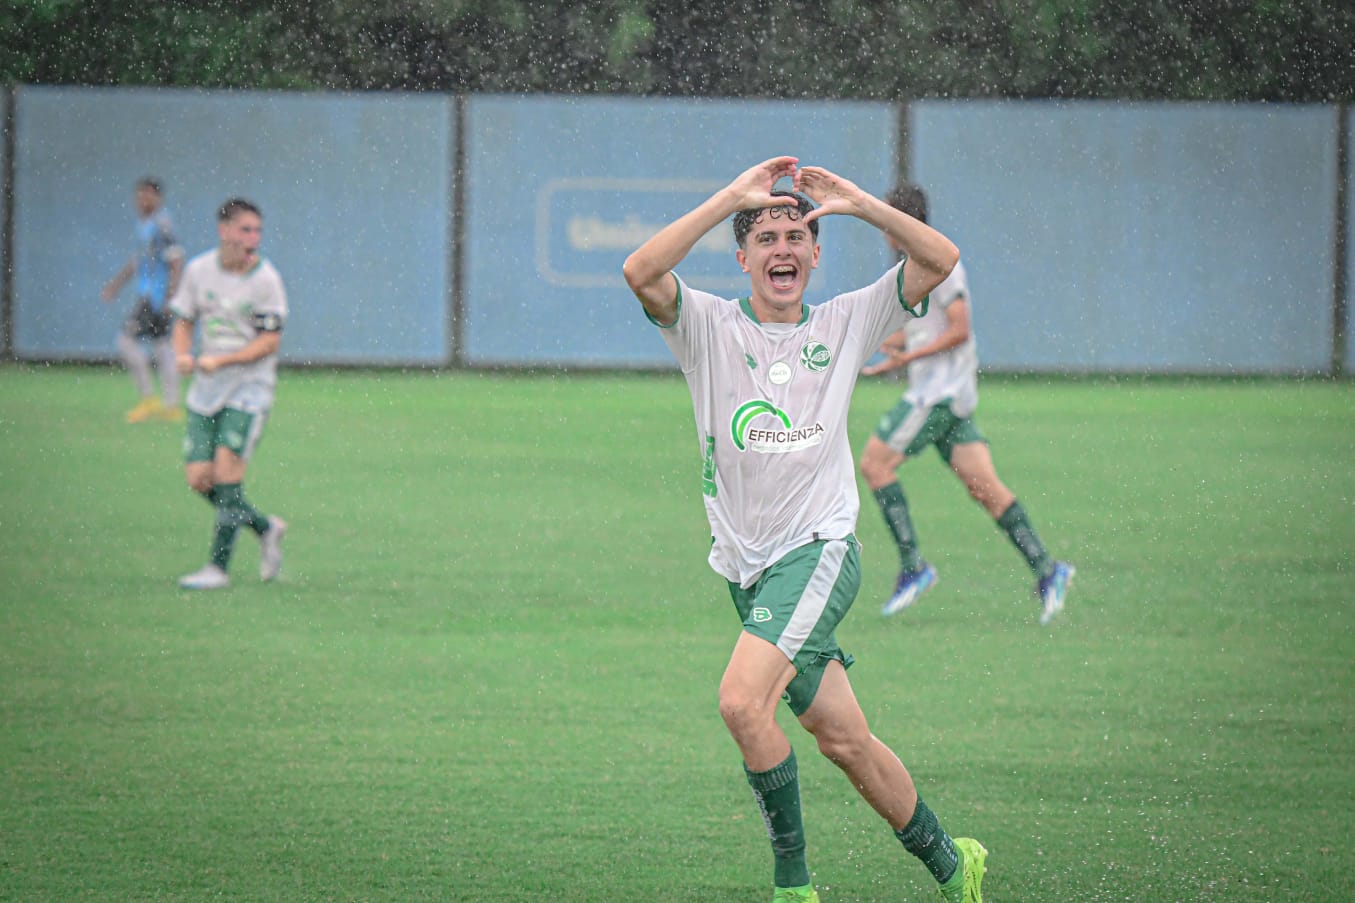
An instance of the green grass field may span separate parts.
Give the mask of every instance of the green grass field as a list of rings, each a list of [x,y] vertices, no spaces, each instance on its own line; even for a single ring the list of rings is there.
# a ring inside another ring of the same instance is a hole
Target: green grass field
[[[771,855],[738,759],[715,709],[715,689],[737,629],[723,584],[707,567],[697,445],[684,383],[677,377],[284,372],[277,408],[245,486],[256,505],[291,521],[281,582],[257,582],[257,542],[242,533],[229,590],[199,596],[178,591],[174,578],[204,563],[213,514],[182,485],[179,425],[123,425],[131,383],[114,369],[4,367],[0,381],[0,899],[22,901],[649,901],[767,901]],[[1024,380],[987,382],[979,417],[1000,469],[1054,552],[1080,568],[1065,617],[1042,630],[1021,559],[934,455],[905,466],[915,523],[942,581],[915,609],[887,622],[876,614],[897,563],[873,502],[862,508],[865,588],[839,639],[859,660],[851,676],[876,733],[899,752],[945,825],[990,847],[986,901],[1346,901],[1355,898],[1355,636],[1355,387],[1316,381]],[[931,880],[786,716],[801,762],[812,868],[825,902],[933,900]],[[897,393],[897,383],[862,384],[852,413],[856,446]]]

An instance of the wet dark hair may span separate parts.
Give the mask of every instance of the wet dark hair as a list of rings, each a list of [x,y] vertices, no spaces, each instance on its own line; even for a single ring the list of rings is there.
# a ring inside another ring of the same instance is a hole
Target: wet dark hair
[[[925,192],[919,186],[909,183],[902,183],[888,192],[885,199],[888,204],[923,223],[927,223],[928,206]]]
[[[135,184],[136,188],[147,188],[153,191],[157,194],[162,194],[162,186],[161,182],[157,177],[151,176],[145,176],[137,180]]]
[[[795,197],[799,203],[795,206],[787,205],[744,210],[738,212],[733,219],[734,236],[739,247],[744,247],[748,235],[765,212],[769,218],[777,218],[784,215],[794,220],[803,219],[805,215],[814,209],[814,205],[807,196],[801,193],[780,189],[773,189],[770,195],[778,197]],[[816,241],[820,230],[818,220],[814,219],[808,225],[812,235]]]
[[[217,213],[217,218],[219,222],[229,221],[242,212],[250,212],[262,218],[262,214],[258,207],[250,201],[236,197],[228,200],[222,204]]]

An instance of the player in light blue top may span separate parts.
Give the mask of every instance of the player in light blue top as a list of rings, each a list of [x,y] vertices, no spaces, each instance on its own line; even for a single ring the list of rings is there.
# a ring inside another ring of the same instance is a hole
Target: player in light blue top
[[[624,262],[625,279],[678,361],[690,388],[702,460],[702,488],[713,539],[708,562],[725,579],[742,627],[719,688],[719,710],[742,755],[746,774],[772,843],[774,901],[819,901],[808,871],[796,756],[774,713],[782,696],[826,755],[935,877],[947,901],[978,903],[986,852],[976,840],[950,838],[917,793],[912,777],[896,755],[871,733],[845,672],[852,659],[838,647],[835,630],[855,598],[860,582],[860,547],[853,535],[859,504],[847,424],[850,397],[862,366],[883,339],[926,308],[926,295],[952,268],[959,254],[946,237],[821,167],[799,167],[796,158],[783,155],[752,167],[702,204],[656,233]],[[803,300],[811,272],[819,261],[819,219],[830,214],[853,215],[887,233],[907,255],[872,284],[810,307]],[[673,271],[705,235],[733,215],[737,262],[750,277],[750,295],[738,301],[690,288]],[[773,190],[786,177],[797,193]]]
[[[184,252],[175,235],[170,214],[163,206],[162,186],[157,178],[146,176],[136,183],[134,201],[138,216],[135,229],[135,250],[123,267],[102,287],[101,296],[105,302],[112,301],[126,284],[135,280],[136,302],[117,339],[118,351],[133,379],[141,400],[125,416],[130,424],[152,419],[182,420],[183,413],[179,406],[179,383],[170,336],[172,317],[166,303],[177,289],[184,261]],[[143,346],[143,339],[151,344],[160,377],[163,401],[155,394],[151,372],[151,358]]]
[[[903,462],[934,446],[973,497],[988,513],[1024,558],[1036,579],[1035,594],[1041,604],[1040,624],[1047,624],[1061,612],[1076,568],[1050,556],[1021,504],[997,475],[989,448],[972,418],[978,403],[977,381],[978,360],[971,320],[970,291],[963,263],[957,263],[948,277],[932,291],[930,311],[884,341],[881,348],[886,360],[863,370],[869,376],[907,367],[908,387],[900,402],[883,415],[862,453],[860,468],[900,552],[901,567],[894,590],[881,609],[888,616],[909,607],[938,580],[935,568],[921,558],[908,504],[897,474]],[[921,222],[927,222],[926,194],[916,185],[903,184],[886,195],[889,204]],[[901,256],[906,250],[888,238],[891,249]]]

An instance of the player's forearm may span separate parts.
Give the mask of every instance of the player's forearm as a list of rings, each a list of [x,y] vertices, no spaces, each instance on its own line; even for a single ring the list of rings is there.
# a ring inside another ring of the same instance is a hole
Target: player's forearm
[[[908,298],[921,299],[946,278],[959,260],[959,251],[952,241],[936,229],[896,209],[875,197],[868,195],[862,206],[861,218],[887,233],[908,257],[905,267],[906,284],[905,289]]]
[[[629,286],[638,296],[645,289],[661,282],[667,274],[676,268],[706,233],[737,211],[737,206],[728,188],[716,193],[696,208],[663,228],[628,257],[623,266],[623,273]]]
[[[177,372],[184,376],[192,372],[194,363],[192,355],[193,321],[180,318],[176,318],[172,327],[171,342],[175,355],[175,364]]]
[[[191,355],[193,336],[194,321],[176,317],[172,328],[171,341],[176,357]]]
[[[946,236],[931,227],[910,218],[905,228],[890,229],[890,233],[907,255],[910,264],[927,272],[936,281],[926,288],[928,292],[946,278],[959,260],[959,250]]]
[[[124,285],[129,281],[134,271],[134,264],[130,261],[111,277],[105,285],[104,290],[106,294],[115,294],[121,290]]]
[[[946,329],[931,342],[915,350],[912,354],[912,359],[916,359],[944,353],[961,345],[969,338],[969,331],[966,323],[964,326],[953,326]]]
[[[280,332],[266,332],[260,334],[250,342],[236,351],[226,354],[214,356],[217,367],[226,366],[248,364],[262,359],[277,352],[280,346]]]

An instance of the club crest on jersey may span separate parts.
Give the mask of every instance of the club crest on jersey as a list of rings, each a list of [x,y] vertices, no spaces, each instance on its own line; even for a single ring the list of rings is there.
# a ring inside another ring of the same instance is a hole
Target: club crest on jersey
[[[758,399],[741,404],[735,411],[731,420],[731,434],[735,446],[740,452],[748,451],[776,454],[796,451],[818,445],[823,441],[825,429],[822,423],[817,422],[807,427],[795,427],[788,415],[766,400]]]
[[[800,364],[812,372],[822,372],[831,364],[831,353],[827,346],[815,340],[811,340],[802,347],[800,354]]]

